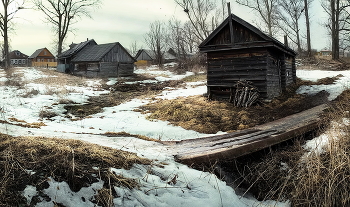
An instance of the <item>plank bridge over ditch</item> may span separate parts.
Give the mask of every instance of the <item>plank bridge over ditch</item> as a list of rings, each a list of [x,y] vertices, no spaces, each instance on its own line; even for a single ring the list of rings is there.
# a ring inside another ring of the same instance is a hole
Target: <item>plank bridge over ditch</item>
[[[320,116],[323,110],[327,108],[326,103],[304,111],[284,118],[248,129],[222,135],[178,141],[166,141],[162,144],[171,145],[174,151],[175,159],[180,162],[187,164],[214,163],[215,161],[228,160],[252,153],[301,135],[314,130],[320,127],[322,122]]]

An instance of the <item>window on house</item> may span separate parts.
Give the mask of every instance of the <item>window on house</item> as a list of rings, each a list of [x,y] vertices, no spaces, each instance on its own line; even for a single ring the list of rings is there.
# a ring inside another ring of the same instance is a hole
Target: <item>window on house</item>
[[[14,64],[18,64],[18,60],[16,59]]]

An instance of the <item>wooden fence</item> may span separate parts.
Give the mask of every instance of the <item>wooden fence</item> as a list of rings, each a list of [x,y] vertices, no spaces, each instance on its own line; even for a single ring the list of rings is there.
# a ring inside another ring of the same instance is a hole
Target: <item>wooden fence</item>
[[[57,67],[57,62],[32,62],[32,66],[35,67]]]

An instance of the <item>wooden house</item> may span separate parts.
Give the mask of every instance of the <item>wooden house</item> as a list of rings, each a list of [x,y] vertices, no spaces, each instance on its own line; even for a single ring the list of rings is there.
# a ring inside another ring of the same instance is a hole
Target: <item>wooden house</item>
[[[72,73],[74,70],[75,66],[71,61],[81,50],[90,45],[97,45],[97,44],[92,38],[91,40],[87,39],[88,40],[77,44],[73,43],[69,46],[70,48],[59,55],[58,56],[58,60],[57,71],[62,72],[68,73]]]
[[[10,64],[14,66],[27,66],[28,60],[28,55],[26,55],[17,50],[15,50],[9,53],[10,63]]]
[[[56,67],[57,65],[56,59],[54,55],[46,48],[42,48],[37,50],[29,57],[28,56],[29,65],[35,67]]]
[[[76,45],[72,45],[70,49],[59,56],[59,62],[69,66],[69,71],[76,75],[81,75],[89,77],[115,77],[132,75],[133,73],[135,60],[119,42],[98,45],[95,41],[92,40],[88,41]]]
[[[139,50],[135,57],[136,61],[146,61],[150,64],[156,64],[156,55],[153,50],[142,49],[140,50]],[[163,55],[164,63],[167,63],[172,62],[176,60],[176,56],[168,52],[163,52]]]
[[[199,46],[200,51],[207,54],[207,78],[208,94],[220,96],[226,98],[232,96],[232,91],[236,90],[235,87],[238,81],[248,81],[259,90],[260,96],[265,99],[271,99],[279,95],[289,85],[296,81],[296,77],[295,58],[296,54],[292,49],[273,38],[265,34],[255,27],[235,15],[231,14],[228,18],[211,33]]]

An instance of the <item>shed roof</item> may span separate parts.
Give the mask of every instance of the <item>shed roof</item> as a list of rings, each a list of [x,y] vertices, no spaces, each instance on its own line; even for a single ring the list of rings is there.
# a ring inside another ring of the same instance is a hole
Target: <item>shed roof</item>
[[[226,26],[230,24],[230,17],[233,23],[240,25],[247,29],[251,34],[253,34],[261,40],[257,41],[257,40],[250,42],[241,42],[239,43],[235,42],[230,44],[226,44],[224,47],[220,47],[220,50],[226,50],[237,49],[257,47],[274,47],[291,55],[295,56],[296,52],[276,39],[264,33],[260,30],[237,16],[233,14],[231,14],[199,45],[199,49],[203,52],[207,52],[214,51],[218,50],[217,45],[209,45],[210,41],[218,35]],[[232,36],[235,34],[229,34]]]
[[[72,57],[72,56],[77,54],[80,51],[86,46],[91,45],[97,45],[97,43],[93,40],[95,39],[91,39],[77,44],[72,44],[70,48],[66,51],[65,51],[59,55],[58,56],[59,59],[62,59]]]
[[[100,62],[104,56],[116,46],[118,45],[126,54],[130,56],[131,59],[135,60],[125,49],[119,42],[115,42],[115,43],[102,44],[98,45],[89,45],[87,46],[79,52],[77,54],[72,60],[74,62]]]
[[[157,59],[156,58],[156,55],[154,51],[152,50],[146,49],[143,49],[139,50],[135,57],[136,60],[138,56],[143,52],[144,52],[153,60]],[[176,57],[170,53],[168,52],[163,52],[163,58],[166,60],[176,59]]]

